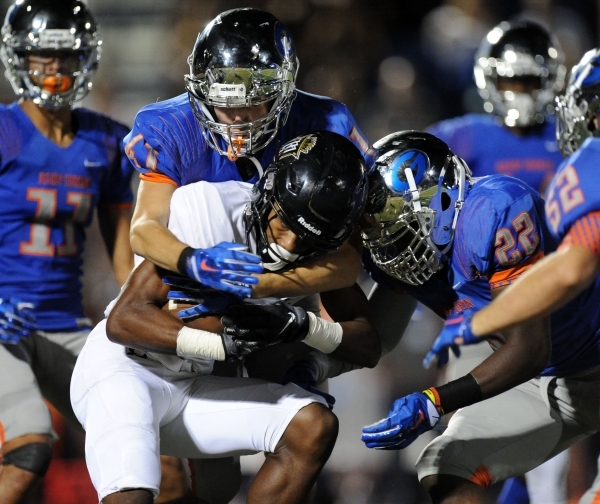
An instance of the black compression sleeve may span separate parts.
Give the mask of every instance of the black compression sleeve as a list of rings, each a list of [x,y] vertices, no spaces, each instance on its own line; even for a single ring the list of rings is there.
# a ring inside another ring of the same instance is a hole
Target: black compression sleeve
[[[450,413],[462,407],[465,407],[475,403],[481,401],[483,397],[481,388],[471,373],[463,377],[443,385],[435,388],[439,396],[440,405],[444,413]]]

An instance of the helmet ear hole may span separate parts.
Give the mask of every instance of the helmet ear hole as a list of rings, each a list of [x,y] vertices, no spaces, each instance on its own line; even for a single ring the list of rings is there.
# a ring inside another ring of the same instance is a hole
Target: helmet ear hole
[[[450,197],[446,192],[442,192],[440,197],[441,203],[441,207],[443,211],[447,210],[451,205],[452,201]]]

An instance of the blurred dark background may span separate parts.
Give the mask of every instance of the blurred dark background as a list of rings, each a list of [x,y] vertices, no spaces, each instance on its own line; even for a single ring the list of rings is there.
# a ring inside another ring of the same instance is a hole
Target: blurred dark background
[[[597,0],[420,0],[412,2],[393,0],[264,0],[242,2],[233,0],[88,0],[102,29],[103,53],[92,91],[82,104],[131,125],[136,112],[146,104],[184,93],[183,75],[188,72],[187,59],[199,31],[218,13],[231,8],[252,6],[270,11],[288,26],[295,40],[300,63],[297,85],[301,90],[334,97],[347,105],[371,143],[392,131],[424,128],[438,120],[483,109],[472,78],[473,55],[487,31],[502,20],[519,17],[538,20],[550,28],[561,41],[569,70],[584,52],[600,43],[600,6]],[[332,380],[329,388],[337,399],[336,410],[341,422],[340,438],[319,483],[315,502],[342,504],[383,503],[419,504],[427,501],[416,481],[414,463],[420,450],[429,439],[427,435],[403,452],[373,452],[365,449],[360,441],[360,427],[384,416],[393,398],[431,385],[443,378],[422,370],[420,362],[438,330],[440,322],[420,309],[401,344],[374,369],[357,371]],[[82,461],[82,436],[67,429],[57,417],[57,427],[63,438],[55,447],[56,455],[45,485],[31,504],[91,504],[97,502]],[[105,306],[118,292],[95,226],[89,233],[84,276],[86,307],[94,320],[100,320]],[[0,80],[0,102],[7,103],[15,98],[5,79]],[[250,457],[243,463],[248,480],[260,463],[260,457]],[[584,485],[594,476],[595,466],[590,462],[577,484]],[[12,2],[0,0],[3,14]],[[236,502],[244,502],[242,494]]]

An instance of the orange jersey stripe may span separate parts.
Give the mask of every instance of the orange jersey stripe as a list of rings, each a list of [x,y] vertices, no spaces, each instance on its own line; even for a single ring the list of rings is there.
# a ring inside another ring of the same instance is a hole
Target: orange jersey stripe
[[[174,187],[179,187],[177,183],[167,176],[161,173],[151,172],[146,173],[140,173],[139,177],[141,180],[158,183],[166,183],[176,186]]]
[[[476,470],[471,477],[470,481],[476,484],[485,489],[491,485],[493,479],[492,475],[488,469],[482,464]]]
[[[592,504],[600,504],[600,489],[594,496],[594,498],[592,502]]]
[[[489,283],[491,289],[502,287],[510,284],[540,259],[544,258],[544,252],[540,251],[536,255],[532,256],[527,260],[518,264],[512,268],[507,269],[496,272],[490,279]]]
[[[559,249],[567,246],[574,245],[585,247],[600,258],[600,211],[596,211],[588,214],[579,219],[573,224],[561,243]]]

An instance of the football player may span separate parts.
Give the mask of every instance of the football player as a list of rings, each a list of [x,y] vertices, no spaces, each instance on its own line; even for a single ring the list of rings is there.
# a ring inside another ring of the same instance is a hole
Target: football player
[[[461,326],[448,326],[441,335],[435,351],[439,352],[448,344],[460,344],[460,337],[466,343],[470,340],[461,336],[463,332],[473,335],[472,342],[480,341],[485,335],[492,334],[528,320],[545,317],[588,292],[596,285],[600,271],[600,203],[598,199],[596,165],[600,155],[598,119],[600,108],[600,50],[595,49],[586,53],[571,73],[565,94],[557,99],[558,123],[557,135],[559,145],[564,155],[569,156],[560,167],[549,189],[546,205],[546,217],[551,231],[560,242],[558,250],[541,261],[518,282],[487,307],[466,318]],[[581,499],[580,503],[591,504],[600,492],[600,480],[596,479],[593,486]],[[579,346],[574,333],[570,344]],[[578,351],[583,354],[592,350],[589,346]],[[573,312],[573,317],[577,317],[577,312]],[[596,327],[588,321],[591,328]]]
[[[600,322],[594,308],[600,300],[600,285],[596,282],[552,316],[523,321],[488,339],[497,350],[467,375],[443,385],[396,399],[386,418],[364,428],[362,439],[370,449],[402,449],[436,425],[443,415],[455,411],[445,432],[427,446],[417,461],[419,479],[435,502],[491,502],[483,490],[491,484],[524,473],[598,430],[600,423],[595,404],[600,390],[600,366],[597,349],[600,345]],[[533,189],[514,178],[496,175],[471,180],[466,166],[440,139],[423,133],[407,132],[389,136],[374,146],[379,149],[376,167],[385,181],[386,201],[374,215],[373,229],[364,235],[371,253],[372,271],[377,281],[408,292],[446,318],[447,327],[462,326],[472,312],[486,306],[505,289],[555,248],[555,240],[545,224],[543,201]],[[437,355],[439,365],[447,364],[449,344],[440,343],[443,333],[426,359],[427,364]],[[469,331],[453,332],[467,343],[477,339]]]
[[[495,27],[484,37],[475,56],[474,75],[479,94],[483,98],[485,114],[471,114],[443,121],[429,127],[427,131],[445,141],[455,153],[467,163],[474,176],[504,174],[519,178],[543,194],[562,159],[555,138],[555,126],[553,101],[556,93],[562,90],[566,73],[563,54],[558,40],[542,26],[532,21],[520,20],[511,22],[505,21]]]
[[[56,437],[45,398],[64,416],[78,425],[69,401],[69,383],[76,358],[91,328],[91,322],[83,311],[80,279],[85,232],[97,207],[100,225],[117,281],[123,285],[133,265],[133,255],[128,241],[133,196],[130,187],[132,169],[122,147],[122,137],[128,133],[126,127],[100,114],[72,106],[89,92],[98,65],[101,43],[96,23],[87,5],[79,0],[19,0],[10,6],[2,27],[0,56],[6,68],[6,75],[18,98],[17,102],[0,106],[0,235],[0,259],[2,274],[0,282],[0,419],[1,468],[0,473],[0,503],[9,504],[23,501],[44,475],[50,462],[53,441]],[[29,317],[35,317],[34,331]]]
[[[206,316],[185,324],[162,308],[168,301],[169,288],[160,278],[169,272],[146,260],[136,268],[108,316],[93,331],[80,356],[73,376],[71,396],[75,412],[86,430],[86,452],[89,471],[102,503],[152,503],[160,478],[158,452],[196,459],[266,452],[266,459],[248,491],[249,502],[303,503],[334,445],[338,424],[322,397],[310,394],[293,384],[281,385],[251,378],[218,377],[210,374],[215,362],[241,358],[266,346],[281,346],[284,353],[293,353],[298,345],[312,348],[359,365],[375,366],[381,351],[377,334],[370,321],[367,300],[358,286],[327,293],[322,302],[336,322],[322,320],[312,312],[318,307],[315,298],[248,300],[239,305],[231,296],[216,291],[204,301],[206,313],[225,312],[220,324],[219,316]],[[265,247],[286,253],[287,266],[301,264],[342,244],[353,230],[366,202],[367,186],[363,159],[357,148],[341,135],[325,131],[296,138],[284,145],[256,185],[234,180],[220,183],[198,182],[178,189],[172,198],[169,227],[175,235],[201,250],[231,247],[232,243],[246,243],[253,252]],[[240,484],[234,478],[220,496],[201,496],[210,502],[230,502]],[[211,215],[203,210],[209,203]]]
[[[556,143],[553,100],[556,93],[562,90],[565,76],[564,56],[558,40],[541,25],[528,19],[501,22],[484,37],[475,56],[474,73],[476,86],[484,103],[485,114],[471,114],[443,121],[426,129],[447,143],[451,149],[467,163],[475,177],[497,173],[517,177],[530,185],[543,195],[562,158]],[[566,499],[566,479],[559,476],[567,470],[569,462],[568,451],[526,476],[532,504]],[[461,360],[451,359],[445,373],[451,376],[461,376],[489,355],[490,349],[483,345],[466,349]],[[522,479],[512,483],[523,486]]]
[[[201,262],[200,253],[174,236],[168,229],[169,201],[176,188],[200,180],[215,182],[230,180],[256,182],[281,145],[295,137],[319,130],[334,131],[348,138],[365,153],[368,144],[345,105],[329,98],[311,95],[296,89],[295,82],[299,64],[291,35],[284,25],[270,13],[250,7],[222,12],[200,33],[188,61],[190,70],[185,78],[187,92],[174,98],[146,106],[137,114],[133,128],[125,140],[127,154],[140,174],[140,183],[132,224],[131,244],[135,253],[162,267],[202,281],[202,271],[195,266]],[[253,288],[254,296],[306,294],[307,285],[314,292],[352,285],[358,276],[361,259],[351,246],[345,244],[339,249],[317,259],[311,268],[303,268],[281,275],[264,274]],[[267,269],[276,258],[268,254],[262,257]],[[301,272],[304,276],[293,281],[287,279]]]

